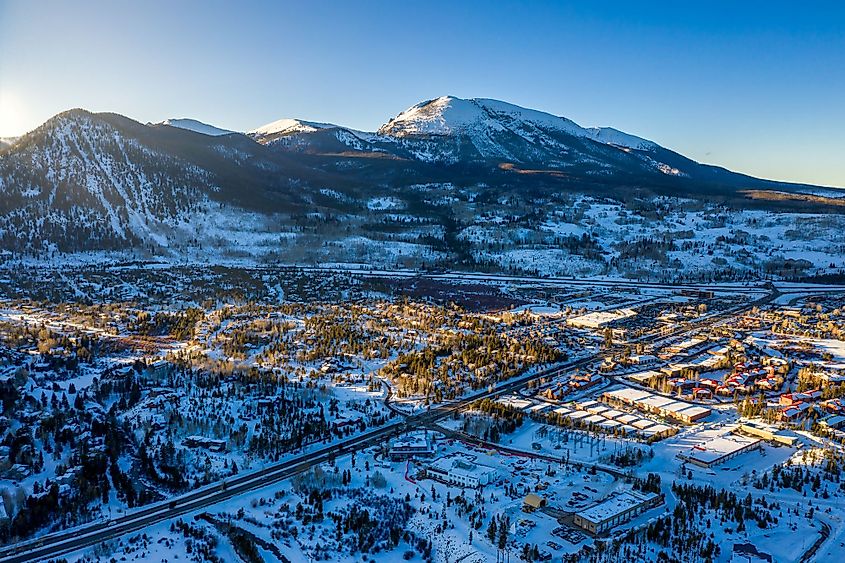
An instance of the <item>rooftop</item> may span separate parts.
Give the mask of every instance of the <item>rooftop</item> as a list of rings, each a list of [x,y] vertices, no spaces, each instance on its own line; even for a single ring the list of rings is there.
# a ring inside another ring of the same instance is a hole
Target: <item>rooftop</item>
[[[759,439],[752,438],[738,435],[731,435],[713,438],[707,441],[695,446],[686,454],[688,458],[707,463],[713,463],[724,457],[739,451],[753,446],[760,443]]]
[[[582,511],[579,515],[590,522],[599,523],[603,522],[657,497],[656,493],[642,493],[632,491],[628,492],[622,492],[607,499],[594,506]]]

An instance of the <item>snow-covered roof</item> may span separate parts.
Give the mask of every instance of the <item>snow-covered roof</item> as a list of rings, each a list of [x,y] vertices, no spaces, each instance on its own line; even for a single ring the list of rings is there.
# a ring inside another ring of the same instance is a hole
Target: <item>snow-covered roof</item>
[[[625,308],[621,309],[608,311],[597,311],[571,318],[567,322],[572,326],[588,328],[599,328],[614,321],[631,317],[637,314],[633,309]]]
[[[627,387],[620,389],[606,392],[605,395],[613,399],[631,402],[639,402],[653,395],[654,394],[641,390]]]
[[[688,459],[708,464],[712,464],[725,457],[740,451],[751,448],[760,443],[759,439],[738,435],[730,435],[713,438],[694,447],[684,456]]]
[[[579,516],[584,519],[597,524],[604,522],[616,516],[624,513],[653,499],[657,496],[655,493],[639,493],[632,491],[630,492],[624,492],[614,495],[598,504],[579,513]]]

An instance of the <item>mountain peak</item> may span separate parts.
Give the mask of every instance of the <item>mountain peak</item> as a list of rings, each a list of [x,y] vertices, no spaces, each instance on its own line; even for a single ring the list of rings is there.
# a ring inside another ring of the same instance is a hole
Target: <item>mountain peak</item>
[[[473,100],[467,100],[451,96],[442,96],[437,98],[421,102],[409,108],[382,126],[379,130],[380,134],[400,137],[411,135],[447,135],[464,130],[483,121],[485,116],[482,108]]]
[[[379,133],[386,135],[401,137],[415,135],[446,135],[471,132],[488,134],[499,132],[525,132],[539,128],[550,129],[572,135],[586,137],[590,136],[588,132],[569,119],[541,111],[529,109],[495,99],[479,98],[462,99],[452,96],[444,96],[419,103],[401,113],[380,128]]]
[[[604,144],[639,150],[654,150],[659,146],[648,140],[613,129],[604,127],[584,128],[567,118],[493,99],[483,98],[460,99],[454,96],[442,96],[438,98],[421,102],[409,108],[379,128],[379,134],[395,137],[465,134],[488,137],[492,134],[510,132],[525,137],[535,137],[543,131],[561,133],[592,140]]]
[[[324,129],[338,128],[337,125],[326,123],[309,121],[292,118],[282,118],[255,129],[247,132],[247,135],[262,143],[266,143],[285,136],[301,133],[309,133]]]
[[[194,119],[186,118],[171,118],[160,122],[154,125],[162,125],[174,127],[191,131],[211,136],[220,136],[234,133],[234,131],[219,128]]]

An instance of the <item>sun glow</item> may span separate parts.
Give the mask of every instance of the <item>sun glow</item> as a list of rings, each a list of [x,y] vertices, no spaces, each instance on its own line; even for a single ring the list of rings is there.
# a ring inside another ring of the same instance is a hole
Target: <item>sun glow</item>
[[[32,124],[29,118],[23,98],[13,91],[6,89],[0,89],[0,136],[17,136],[26,133]]]

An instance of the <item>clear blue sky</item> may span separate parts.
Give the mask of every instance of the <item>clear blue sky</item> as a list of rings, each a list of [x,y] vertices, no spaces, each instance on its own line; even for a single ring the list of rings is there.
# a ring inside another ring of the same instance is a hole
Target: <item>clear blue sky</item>
[[[693,158],[762,177],[845,186],[845,9],[837,2],[676,1],[670,2],[457,2],[317,2],[123,1],[83,1],[0,0],[0,135],[19,135],[58,112],[73,107],[122,113],[143,122],[190,116],[229,129],[246,130],[285,116],[324,121],[371,130],[415,102],[443,95],[495,98],[569,117],[584,126],[609,125],[656,141]]]

